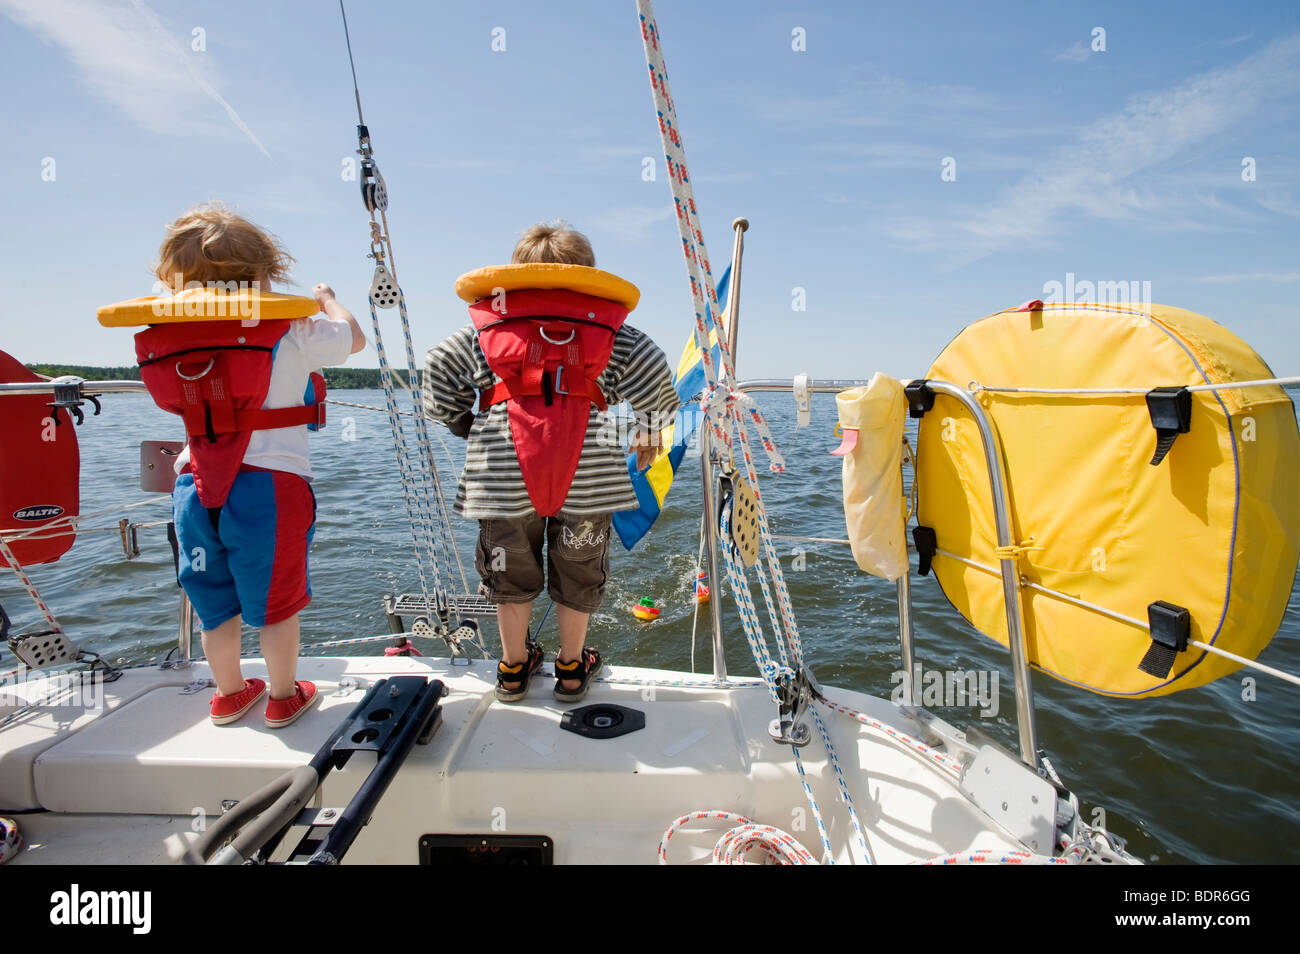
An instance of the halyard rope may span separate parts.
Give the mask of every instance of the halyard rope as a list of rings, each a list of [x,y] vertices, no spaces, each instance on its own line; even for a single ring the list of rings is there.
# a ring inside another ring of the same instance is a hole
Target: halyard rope
[[[2,535],[0,535],[0,553],[21,584],[55,633],[63,634],[62,628],[32,582]]]
[[[440,572],[439,549],[443,565],[450,569],[453,558],[460,573],[462,586],[467,588],[463,566],[454,544],[454,537],[430,443],[419,391],[419,377],[404,294],[396,276],[394,255],[386,216],[387,190],[381,185],[372,194],[368,192],[366,204],[370,219],[371,253],[378,267],[385,264],[395,290],[407,361],[407,382],[413,406],[411,414],[415,419],[415,450],[413,456],[394,392],[393,382],[373,292],[368,298],[383,391],[401,479],[422,596],[426,606],[436,607],[440,627],[445,629],[448,621],[443,616],[448,603]],[[344,4],[339,0],[358,110],[359,134],[363,136],[359,152],[367,163],[373,162],[363,117]],[[435,596],[434,602],[429,597],[431,586]]]
[[[761,413],[748,395],[732,389],[734,370],[728,343],[720,321],[720,309],[691,182],[651,1],[637,0],[642,41],[695,312],[695,338],[708,384],[701,401],[705,422],[720,448],[725,448],[734,468],[737,448],[732,435],[739,438],[740,462],[755,497],[760,539],[767,567],[758,567],[757,577],[773,631],[780,668],[768,650],[744,574],[730,545],[723,545],[730,585],[756,662],[776,701],[776,678],[782,673],[803,669],[802,647],[779,557],[767,522],[746,421],[753,425],[775,472],[784,471],[784,462]],[[817,718],[819,728],[849,813],[861,859],[869,862],[871,857],[829,736]],[[798,748],[791,748],[829,862],[832,852],[821,812],[806,775]],[[713,361],[710,324],[716,333],[718,362]],[[728,541],[728,515],[724,509],[722,539]]]

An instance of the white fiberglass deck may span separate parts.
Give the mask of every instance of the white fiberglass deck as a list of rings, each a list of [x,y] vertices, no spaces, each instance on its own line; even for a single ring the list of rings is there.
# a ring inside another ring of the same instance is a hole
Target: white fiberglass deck
[[[315,681],[324,695],[319,706],[290,728],[273,732],[262,724],[260,705],[234,726],[216,727],[207,719],[211,688],[183,694],[185,684],[209,676],[203,663],[186,670],[133,669],[106,687],[100,712],[36,706],[0,731],[0,811],[28,811],[16,817],[31,848],[19,857],[27,863],[164,862],[178,855],[178,836],[188,838],[200,813],[215,817],[225,799],[241,799],[291,766],[304,764],[375,680],[404,673],[432,676],[446,683],[442,727],[427,746],[416,746],[345,860],[350,863],[416,863],[421,834],[506,833],[550,836],[558,863],[652,863],[665,826],[691,809],[723,809],[788,830],[817,857],[823,853],[790,748],[772,742],[766,729],[776,710],[761,683],[739,679],[728,687],[669,685],[676,680],[708,681],[682,673],[611,667],[582,704],[617,703],[644,711],[646,728],[614,739],[589,739],[559,728],[564,706],[552,699],[548,665],[535,679],[525,702],[510,706],[495,701],[492,663],[453,667],[441,658],[303,657],[298,677]],[[876,861],[903,862],[982,847],[996,851],[1022,848],[961,794],[953,778],[882,734],[821,707]],[[816,734],[801,754],[839,862],[850,860],[848,820],[825,749]],[[922,729],[888,701],[828,688],[827,696],[920,738]],[[319,805],[342,808],[375,760],[362,753],[324,781]],[[671,862],[705,857],[722,829],[687,830],[672,839]],[[5,691],[0,718],[20,699],[41,691],[37,680]],[[259,660],[245,663],[245,675],[266,675]]]

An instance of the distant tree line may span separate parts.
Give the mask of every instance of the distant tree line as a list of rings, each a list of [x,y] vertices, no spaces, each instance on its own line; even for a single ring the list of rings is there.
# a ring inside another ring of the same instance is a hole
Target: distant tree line
[[[26,364],[31,371],[50,377],[66,375],[76,375],[88,380],[139,380],[139,368],[135,366],[103,367],[72,365],[42,364]],[[342,367],[323,369],[328,389],[381,389],[380,370],[376,368],[357,368]],[[399,388],[407,388],[405,370],[393,369],[394,385]],[[1287,390],[1300,390],[1300,385],[1286,385]]]
[[[140,380],[139,368],[135,365],[111,367],[33,363],[26,366],[35,373],[50,377],[74,375],[90,381],[111,380]],[[323,369],[328,389],[377,389],[381,388],[379,368],[357,368],[342,367]],[[393,369],[394,386],[401,388],[407,387],[405,370]]]

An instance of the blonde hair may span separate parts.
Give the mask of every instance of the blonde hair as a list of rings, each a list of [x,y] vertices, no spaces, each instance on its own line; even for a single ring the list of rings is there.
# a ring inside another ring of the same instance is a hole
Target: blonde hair
[[[517,244],[512,255],[511,263],[561,263],[595,267],[596,261],[590,242],[584,234],[570,228],[563,219],[548,223],[538,223],[527,230]]]
[[[154,273],[162,283],[178,293],[190,282],[287,282],[293,259],[276,237],[218,203],[208,203],[189,210],[167,226],[167,235],[162,243]]]

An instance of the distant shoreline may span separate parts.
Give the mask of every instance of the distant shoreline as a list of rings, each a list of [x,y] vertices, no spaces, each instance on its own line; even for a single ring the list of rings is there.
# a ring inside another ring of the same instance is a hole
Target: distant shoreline
[[[116,380],[140,380],[139,367],[134,365],[110,367],[33,363],[25,366],[36,373],[50,377],[74,375],[89,381]],[[376,368],[341,368],[324,368],[327,388],[337,390],[364,389],[381,389],[380,369]],[[394,385],[402,390],[407,387],[404,370],[393,369]]]
[[[45,364],[37,363],[25,365],[31,370],[45,376],[76,375],[88,380],[139,380],[139,369],[136,365],[113,367]],[[324,374],[328,388],[338,390],[356,389],[361,390],[381,390],[380,373],[379,368],[324,368]],[[407,388],[404,370],[393,369],[395,387]],[[1285,385],[1286,390],[1300,390],[1300,385]]]

